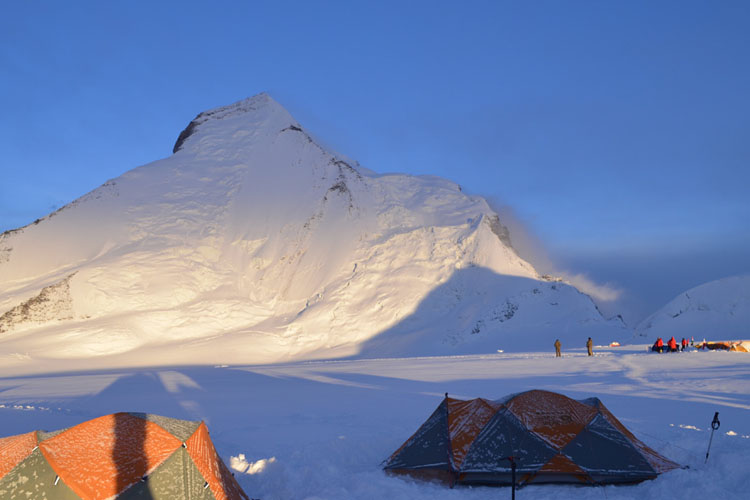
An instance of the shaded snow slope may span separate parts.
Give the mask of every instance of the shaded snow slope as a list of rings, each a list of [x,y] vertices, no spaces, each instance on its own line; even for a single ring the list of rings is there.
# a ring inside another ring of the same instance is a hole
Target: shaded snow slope
[[[743,275],[716,280],[691,289],[681,294],[661,309],[647,318],[636,327],[636,334],[644,337],[656,339],[658,337],[667,338],[674,336],[678,341],[683,337],[687,338],[694,337],[696,341],[705,339],[714,340],[727,340],[750,339],[750,275]]]
[[[560,282],[558,294],[511,248],[508,232],[483,198],[464,194],[455,183],[431,176],[379,175],[320,147],[284,109],[264,93],[244,101],[198,115],[178,138],[174,155],[127,172],[32,225],[0,235],[0,314],[2,354],[15,360],[107,357],[101,363],[214,362],[224,359],[251,362],[358,354],[366,341],[404,335],[414,340],[402,346],[410,353],[446,351],[478,352],[505,344],[499,339],[546,329],[549,337],[587,325],[598,328],[602,337],[620,334],[623,329],[605,321],[589,298]],[[428,309],[443,303],[458,278],[457,293],[438,320]],[[478,282],[455,277],[458,270],[483,269]],[[57,291],[57,300],[39,301],[43,290]],[[392,351],[392,347],[372,346],[372,352]],[[536,290],[544,290],[544,299],[535,299]],[[32,306],[34,314],[18,314]]]

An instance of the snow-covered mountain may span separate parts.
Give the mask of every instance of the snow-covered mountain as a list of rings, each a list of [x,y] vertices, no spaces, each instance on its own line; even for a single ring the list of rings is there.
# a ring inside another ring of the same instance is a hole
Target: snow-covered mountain
[[[131,170],[32,225],[0,235],[0,355],[12,363],[98,357],[104,366],[128,357],[130,363],[263,362],[333,356],[482,351],[551,342],[568,331],[579,345],[594,331],[602,341],[625,332],[619,322],[605,322],[591,299],[565,283],[542,277],[512,249],[508,231],[483,198],[464,194],[456,183],[435,177],[375,173],[321,147],[284,109],[266,94],[199,114],[179,136],[172,156]]]
[[[694,337],[696,341],[705,339],[712,340],[731,340],[750,339],[750,275],[742,275],[712,281],[701,285],[682,293],[662,308],[641,322],[636,328],[636,334],[654,340],[658,337],[667,338],[674,336],[678,341],[683,337],[687,338]]]

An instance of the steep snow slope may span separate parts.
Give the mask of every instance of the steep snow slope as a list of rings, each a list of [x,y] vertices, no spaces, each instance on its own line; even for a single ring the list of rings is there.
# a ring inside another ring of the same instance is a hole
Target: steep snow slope
[[[401,346],[413,353],[457,349],[470,352],[498,344],[493,338],[533,327],[555,335],[587,324],[616,336],[622,329],[605,322],[590,299],[563,283],[547,284],[510,246],[508,232],[483,198],[464,194],[456,184],[439,178],[376,174],[320,147],[291,116],[265,93],[231,105],[199,114],[180,135],[172,156],[129,171],[36,223],[0,236],[0,343],[3,355],[20,363],[38,358],[69,359],[125,354],[116,360],[105,358],[101,363],[214,362],[227,359],[249,362],[358,354],[365,344],[372,354],[394,350],[382,340],[414,332],[408,321],[419,323],[420,341]],[[435,324],[419,310],[425,305],[449,311]],[[482,277],[472,284],[455,273],[472,268],[482,269]],[[535,290],[544,290],[545,299],[528,308],[523,297],[539,295]],[[459,294],[449,293],[452,278],[461,281]],[[552,297],[553,287],[567,297],[563,302]],[[427,299],[447,294],[433,305]]]
[[[655,339],[660,336],[666,338],[673,336],[677,339],[694,337],[696,341],[705,339],[716,340],[750,339],[750,275],[743,275],[716,280],[691,289],[681,294],[661,309],[641,322],[636,329],[636,335]]]

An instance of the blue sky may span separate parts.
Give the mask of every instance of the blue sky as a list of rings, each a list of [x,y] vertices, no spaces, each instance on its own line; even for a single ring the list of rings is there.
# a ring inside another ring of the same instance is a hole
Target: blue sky
[[[267,91],[327,145],[376,171],[439,175],[456,181],[468,192],[485,195],[510,212],[525,233],[526,252],[545,266],[586,276],[621,292],[619,300],[602,306],[608,312],[623,312],[632,323],[685,289],[724,276],[750,272],[750,64],[750,2],[523,1],[233,2],[71,2],[10,0],[0,18],[0,170],[0,231],[22,226],[136,166],[168,156],[179,132],[198,112]]]

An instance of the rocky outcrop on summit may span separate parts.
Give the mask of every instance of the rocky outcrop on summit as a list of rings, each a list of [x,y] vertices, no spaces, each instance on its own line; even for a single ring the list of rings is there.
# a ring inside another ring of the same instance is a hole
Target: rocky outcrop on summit
[[[185,141],[196,133],[200,125],[210,120],[220,120],[228,117],[240,115],[256,111],[263,106],[272,106],[272,100],[270,96],[264,92],[251,98],[226,106],[199,113],[179,135],[177,140],[173,148],[173,153],[178,152],[182,147]],[[288,129],[303,131],[299,125],[289,125]]]
[[[27,334],[1,340],[3,351],[53,357],[79,357],[127,355],[141,363],[188,362],[259,362],[394,352],[394,346],[402,345],[401,355],[446,352],[482,352],[494,346],[525,348],[530,330],[540,337],[585,329],[621,333],[602,318],[589,298],[561,282],[555,291],[511,248],[511,235],[483,198],[464,194],[457,184],[437,177],[376,173],[320,146],[291,115],[265,93],[234,104],[199,114],[179,136],[173,156],[131,170],[24,230],[5,234],[0,241],[0,314],[9,314],[51,285],[67,280],[70,314],[38,316]],[[410,342],[378,342],[396,336]]]

